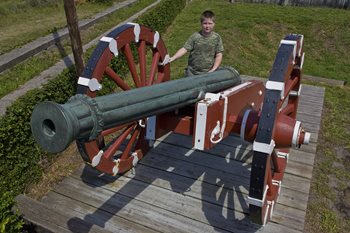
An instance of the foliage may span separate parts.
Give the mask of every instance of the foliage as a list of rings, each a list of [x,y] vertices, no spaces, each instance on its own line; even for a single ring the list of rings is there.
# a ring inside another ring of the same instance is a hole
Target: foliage
[[[67,56],[71,49],[68,39],[57,42],[57,49],[52,49],[42,52],[36,56],[29,58],[25,61],[0,74],[0,98],[15,90],[29,80],[36,76],[56,63],[63,57]],[[129,7],[121,9],[107,17],[90,28],[81,31],[81,35],[83,44],[87,43],[119,23],[129,16],[151,4],[155,0],[143,0]],[[85,57],[88,57],[89,50],[85,53]],[[54,26],[52,30],[58,30]],[[7,44],[6,47],[13,46]],[[82,11],[81,7],[78,11]],[[33,34],[32,32],[28,34]],[[0,26],[1,28],[1,21]],[[1,38],[0,43],[1,45]]]
[[[10,232],[19,232],[22,227],[23,221],[17,216],[12,214],[11,207],[15,204],[14,202],[13,195],[9,192],[3,192],[5,193],[0,193],[1,202],[0,203],[0,231],[1,233]]]
[[[20,47],[30,42],[35,40],[39,37],[45,36],[54,31],[53,28],[60,29],[66,26],[67,23],[63,6],[63,0],[0,0],[0,26],[1,30],[0,45],[0,54],[3,54]],[[77,12],[79,20],[89,18],[98,13],[103,11],[111,5],[109,4],[98,4],[87,2],[77,5]],[[113,0],[113,2],[118,2],[123,0]]]
[[[186,0],[163,0],[162,4],[157,5],[153,10],[144,15],[138,19],[137,20],[138,23],[142,24],[160,32],[165,32],[166,28],[172,23],[175,18],[182,10],[186,4]]]
[[[113,3],[113,0],[88,0],[88,2],[96,3],[111,4]]]
[[[10,209],[13,203],[13,198],[24,190],[26,185],[40,178],[44,162],[50,160],[50,155],[41,151],[36,144],[31,134],[30,125],[30,119],[31,113],[36,103],[46,100],[52,100],[61,103],[65,102],[68,98],[74,94],[75,89],[76,76],[72,70],[63,73],[40,89],[36,89],[27,93],[26,95],[15,102],[7,111],[6,115],[0,118],[0,149],[0,174],[7,174],[2,177],[0,184],[0,193],[2,206],[1,206],[3,214],[0,219],[3,229],[6,229],[15,223],[20,225],[20,222],[16,222],[16,216],[10,216]],[[11,190],[11,192],[6,191]]]
[[[20,193],[22,193],[27,185],[40,179],[44,166],[49,164],[53,155],[43,152],[37,145],[31,134],[30,123],[30,117],[33,109],[36,104],[47,100],[63,103],[67,101],[70,96],[74,95],[76,88],[76,75],[73,68],[64,72],[41,88],[33,90],[29,92],[15,102],[12,106],[7,109],[6,115],[0,118],[0,174],[6,174],[0,182],[1,212],[3,213],[0,217],[0,226],[5,232],[18,231],[22,222],[17,216],[12,214],[11,209],[14,203],[13,198]],[[167,7],[179,8],[178,4],[181,2],[183,8],[185,1],[172,1],[166,0],[160,4],[160,6],[154,8],[139,19],[141,22],[145,16],[148,22],[153,22],[153,26],[164,32],[166,25],[170,24],[173,19],[176,15],[171,14],[166,17],[167,24],[158,24],[151,18],[158,16],[153,12],[162,9],[161,5],[165,3]],[[113,68],[118,70],[119,75],[126,71],[125,61],[115,61],[112,65]],[[113,87],[112,82],[108,83],[104,83],[104,90],[110,91]],[[11,189],[11,192],[6,191]]]

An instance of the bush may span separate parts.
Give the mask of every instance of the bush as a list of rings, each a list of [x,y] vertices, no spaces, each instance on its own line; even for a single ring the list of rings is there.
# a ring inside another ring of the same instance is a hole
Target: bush
[[[55,80],[51,81],[42,88],[31,91],[21,98],[16,101],[7,111],[6,115],[0,118],[0,150],[0,173],[4,174],[1,180],[0,185],[1,209],[2,215],[0,215],[1,231],[3,228],[7,232],[12,232],[6,230],[7,229],[17,228],[17,224],[21,224],[21,221],[16,221],[16,215],[10,216],[11,208],[13,204],[13,198],[24,190],[28,184],[35,181],[40,178],[43,168],[40,161],[46,160],[50,160],[52,156],[42,151],[36,144],[31,134],[30,123],[30,118],[32,110],[37,103],[47,100],[52,100],[61,103],[66,102],[75,92],[76,75],[72,69],[62,73]]]
[[[0,231],[1,233],[6,232],[19,232],[21,229],[23,224],[23,220],[21,220],[18,216],[13,214],[11,210],[12,206],[14,205],[14,201],[13,196],[10,192],[6,192],[1,194],[0,213]]]
[[[97,3],[108,4],[112,4],[113,2],[113,0],[88,0],[88,2]]]
[[[136,22],[149,27],[160,32],[165,32],[166,28],[172,23],[175,18],[181,11],[185,6],[186,4],[186,0],[163,0],[163,2],[162,3],[157,5],[153,10],[147,13],[136,20]]]
[[[40,179],[43,170],[42,161],[50,161],[53,155],[46,153],[39,148],[31,134],[30,123],[30,117],[35,105],[46,100],[50,100],[60,103],[65,103],[71,96],[75,94],[76,86],[76,76],[74,68],[65,71],[57,77],[39,89],[32,90],[19,99],[7,110],[6,115],[0,118],[0,173],[3,174],[0,184],[0,194],[1,200],[0,213],[0,232],[14,232],[19,231],[23,223],[16,214],[11,213],[11,209],[14,203],[14,197],[23,192],[28,184],[32,183]],[[149,12],[139,18],[136,22],[150,27],[163,33],[176,16],[186,4],[186,0],[164,0]],[[127,72],[125,62],[123,61],[112,64],[113,68]],[[114,87],[104,83],[104,90],[110,90]]]

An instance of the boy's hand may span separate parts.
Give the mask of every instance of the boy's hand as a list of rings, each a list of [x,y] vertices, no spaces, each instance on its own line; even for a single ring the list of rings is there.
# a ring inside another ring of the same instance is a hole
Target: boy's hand
[[[159,63],[159,65],[164,66],[171,62],[171,58],[170,58],[169,54],[167,54],[164,59],[163,62]]]

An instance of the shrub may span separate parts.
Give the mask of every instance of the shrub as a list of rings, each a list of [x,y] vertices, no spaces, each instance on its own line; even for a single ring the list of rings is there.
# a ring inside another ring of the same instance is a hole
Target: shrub
[[[53,80],[42,87],[28,92],[7,109],[6,115],[0,118],[0,173],[3,174],[0,184],[0,194],[1,200],[0,213],[0,232],[12,232],[19,231],[23,223],[16,214],[12,213],[11,209],[14,203],[14,197],[23,192],[27,185],[39,179],[43,171],[42,161],[50,161],[53,155],[46,153],[39,148],[32,137],[30,126],[30,117],[35,105],[46,100],[50,100],[60,103],[65,103],[71,96],[75,94],[76,86],[76,75],[73,68],[65,71]],[[186,0],[164,0],[149,12],[139,18],[136,22],[143,24],[163,33],[167,27],[186,4]],[[121,61],[112,64],[113,68],[127,72],[125,62]],[[104,83],[104,90],[111,90],[113,87],[112,83]]]

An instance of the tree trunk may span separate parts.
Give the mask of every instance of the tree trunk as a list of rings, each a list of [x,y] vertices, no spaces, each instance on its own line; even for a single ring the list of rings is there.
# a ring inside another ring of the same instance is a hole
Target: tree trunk
[[[76,11],[75,2],[74,0],[64,0],[64,8],[66,16],[67,22],[71,43],[71,45],[74,57],[76,71],[78,76],[81,76],[84,69],[83,52],[82,45],[78,23],[78,19]]]

